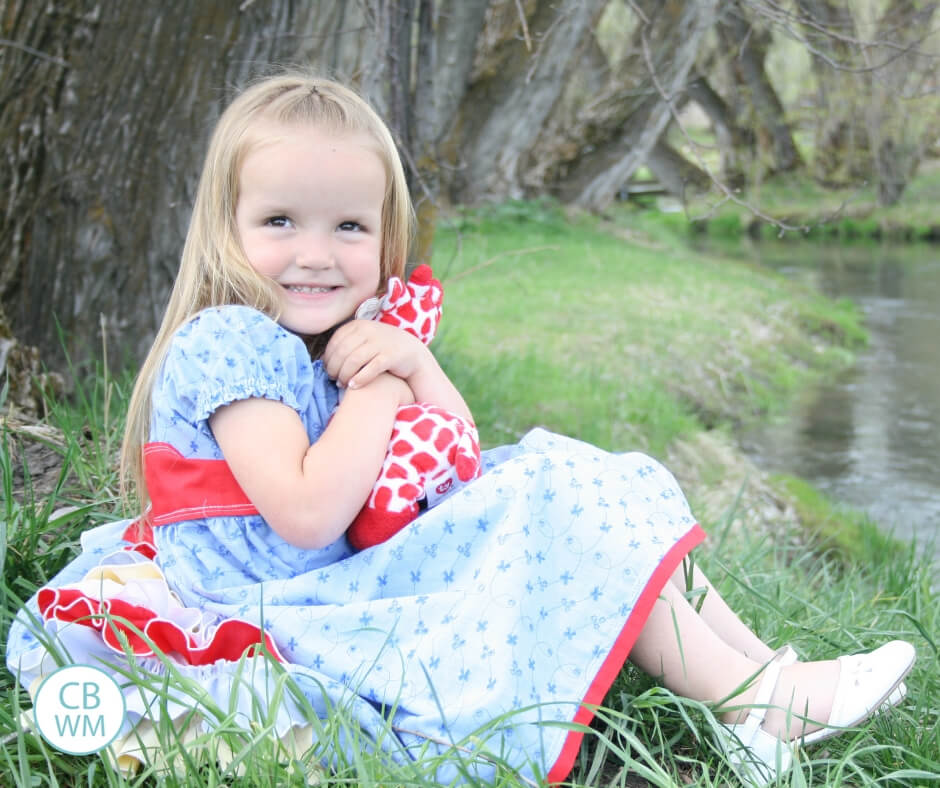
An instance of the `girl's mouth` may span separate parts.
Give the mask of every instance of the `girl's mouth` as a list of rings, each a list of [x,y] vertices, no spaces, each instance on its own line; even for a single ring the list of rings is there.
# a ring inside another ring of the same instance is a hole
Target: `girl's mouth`
[[[330,292],[338,288],[335,287],[312,286],[292,285],[288,285],[284,287],[290,292],[305,294],[321,294]]]

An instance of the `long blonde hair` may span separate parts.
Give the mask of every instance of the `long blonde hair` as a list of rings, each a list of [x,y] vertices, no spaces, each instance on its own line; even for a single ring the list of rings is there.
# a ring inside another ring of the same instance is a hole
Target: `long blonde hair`
[[[386,191],[383,204],[379,293],[383,291],[389,276],[403,276],[414,223],[414,215],[403,168],[391,133],[376,112],[354,91],[329,79],[293,70],[261,79],[248,87],[225,109],[212,134],[200,179],[178,272],[159,331],[138,375],[129,405],[121,456],[121,492],[127,504],[135,487],[142,510],[149,501],[143,470],[143,446],[149,438],[152,388],[173,336],[181,325],[206,307],[228,304],[250,305],[277,319],[279,311],[279,295],[273,281],[256,273],[247,260],[240,243],[235,219],[241,163],[258,136],[251,133],[262,122],[310,126],[333,133],[364,133],[373,139],[386,171]],[[323,348],[314,336],[311,346]]]

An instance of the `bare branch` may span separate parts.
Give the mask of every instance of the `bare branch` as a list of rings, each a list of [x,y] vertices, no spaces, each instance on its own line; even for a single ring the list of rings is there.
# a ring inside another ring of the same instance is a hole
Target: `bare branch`
[[[527,51],[532,52],[532,42],[529,33],[526,16],[520,0],[515,0],[517,10],[521,24],[525,43]]]
[[[0,46],[5,46],[23,51],[38,58],[66,68],[71,68],[70,64],[63,59],[58,57],[49,55],[25,44],[7,39],[0,38]]]
[[[919,48],[922,43],[937,33],[938,28],[928,28],[910,44],[901,44],[886,38],[866,39],[851,35],[821,23],[810,16],[789,11],[773,0],[743,0],[758,13],[804,47],[810,53],[836,70],[863,74],[877,71],[891,64],[900,57],[911,54],[934,59],[938,58],[937,54]],[[799,28],[814,30],[825,39],[840,43],[856,51],[887,50],[891,53],[881,61],[863,66],[851,65],[839,62],[812,42]],[[937,5],[933,3],[920,11],[932,14]]]
[[[651,80],[656,90],[663,102],[668,108],[671,115],[682,135],[689,145],[697,164],[709,177],[722,194],[724,199],[712,209],[713,213],[721,205],[729,201],[752,212],[756,216],[779,227],[782,230],[809,230],[806,226],[791,225],[765,213],[749,202],[738,197],[735,190],[730,187],[714,173],[698,152],[701,146],[694,142],[681,120],[674,96],[670,95],[662,85],[657,75],[657,70],[651,53],[648,39],[644,31],[641,35],[643,56],[648,68]],[[706,217],[692,217],[694,221]]]

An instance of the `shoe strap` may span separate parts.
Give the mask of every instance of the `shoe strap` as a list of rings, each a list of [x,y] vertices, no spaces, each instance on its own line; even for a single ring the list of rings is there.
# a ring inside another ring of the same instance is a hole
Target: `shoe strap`
[[[778,681],[782,663],[777,659],[773,659],[764,667],[760,683],[752,703],[753,705],[740,729],[739,739],[749,747],[766,716],[768,706]]]

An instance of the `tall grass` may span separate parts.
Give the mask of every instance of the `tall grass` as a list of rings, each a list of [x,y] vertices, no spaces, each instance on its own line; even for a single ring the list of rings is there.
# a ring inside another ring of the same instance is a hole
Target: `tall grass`
[[[448,295],[438,351],[453,378],[465,389],[487,444],[507,443],[537,423],[616,449],[639,446],[658,454],[677,438],[703,429],[703,420],[728,425],[745,412],[759,419],[834,358],[812,333],[812,318],[839,309],[758,272],[680,251],[630,246],[581,223],[567,224],[548,207],[521,206],[504,208],[508,215],[467,217],[461,235],[442,236],[437,267]],[[919,655],[903,706],[851,732],[802,753],[781,785],[926,786],[940,780],[940,664],[936,640],[940,619],[933,565],[918,551],[870,529],[847,561],[844,550],[785,521],[775,533],[754,523],[750,510],[732,497],[723,516],[703,524],[713,537],[695,556],[733,607],[773,646],[791,643],[807,658],[828,658],[901,637],[915,642]],[[136,774],[125,774],[106,756],[66,756],[45,743],[20,719],[31,701],[7,671],[0,680],[0,767],[7,785],[179,786],[266,785],[436,785],[445,768],[471,784],[479,741],[427,742],[419,760],[403,757],[394,730],[378,732],[386,750],[341,746],[364,735],[342,704],[319,714],[298,694],[289,675],[271,664],[273,703],[261,704],[248,724],[169,667],[164,678],[138,673],[129,677],[158,694],[184,693],[201,717],[214,721],[212,735],[193,725],[188,737],[166,722],[156,726],[154,755]],[[21,448],[31,438],[10,422],[0,425],[0,563],[3,569],[0,639],[5,643],[10,620],[25,598],[52,576],[77,549],[78,535],[88,526],[119,516],[113,477],[128,378],[112,379],[102,367],[98,376],[79,381],[70,401],[50,404],[50,445],[61,455],[62,469],[51,491],[33,489]],[[712,707],[676,697],[629,665],[614,684],[588,733],[570,781],[577,786],[736,785],[736,780],[712,735],[716,722]],[[276,739],[271,708],[288,702],[312,725],[312,746],[297,748]],[[515,787],[529,784],[499,763],[491,784]],[[747,332],[759,314],[775,327],[772,334],[754,339]],[[738,382],[732,365],[762,374],[764,381]],[[801,359],[796,381],[776,374]],[[776,315],[790,315],[801,328],[785,325]]]

